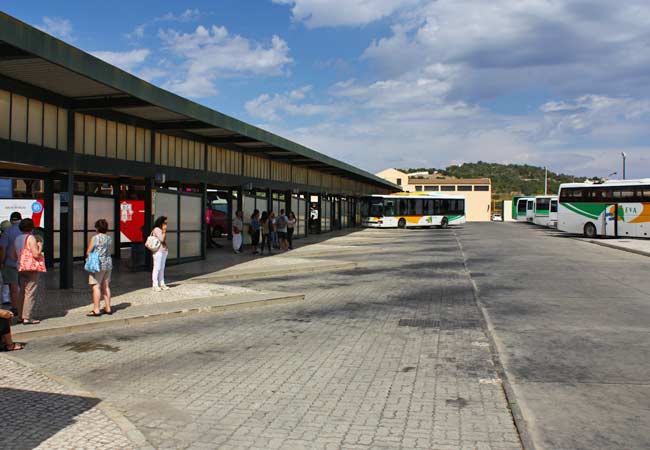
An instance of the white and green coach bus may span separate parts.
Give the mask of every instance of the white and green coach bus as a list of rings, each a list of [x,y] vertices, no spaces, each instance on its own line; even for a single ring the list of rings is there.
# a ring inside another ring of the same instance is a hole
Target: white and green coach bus
[[[557,208],[558,196],[535,196],[535,205],[534,210],[533,223],[537,225],[549,227],[555,227],[557,223]]]
[[[398,193],[389,195],[378,195],[362,198],[361,205],[362,224],[367,227],[389,228],[394,227],[402,228],[413,227],[438,227],[445,228],[450,225],[456,225],[465,223],[465,198],[461,196],[432,193]]]
[[[567,232],[581,234],[590,238],[601,236],[622,236],[629,237],[650,238],[650,179],[638,180],[614,180],[601,183],[570,183],[561,185],[559,191],[558,216],[558,229]]]
[[[534,197],[526,196],[514,196],[512,199],[512,218],[517,221],[527,221],[527,209],[528,201]]]

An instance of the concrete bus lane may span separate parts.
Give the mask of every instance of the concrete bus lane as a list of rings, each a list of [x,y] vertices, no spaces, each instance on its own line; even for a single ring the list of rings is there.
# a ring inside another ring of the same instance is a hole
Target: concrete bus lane
[[[467,264],[492,327],[492,334],[514,395],[509,401],[516,403],[525,421],[524,439],[529,438],[538,449],[650,449],[650,279],[650,258],[592,244],[561,233],[521,223],[484,223],[468,225],[457,233]]]
[[[115,407],[136,426],[155,448],[230,449],[432,449],[443,450],[474,449],[516,450],[522,448],[495,366],[489,343],[453,231],[437,230],[365,230],[328,241],[328,245],[357,246],[356,253],[348,248],[343,259],[356,263],[354,268],[318,273],[299,272],[270,278],[228,282],[246,288],[306,294],[304,302],[217,314],[196,315],[170,321],[31,340],[20,357],[63,377],[67,377]],[[315,258],[336,261],[342,257],[319,250]],[[282,264],[285,255],[264,258],[266,265]]]

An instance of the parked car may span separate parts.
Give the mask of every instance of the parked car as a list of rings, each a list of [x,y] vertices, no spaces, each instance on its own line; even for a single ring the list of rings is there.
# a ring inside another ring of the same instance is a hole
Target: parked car
[[[503,220],[502,215],[498,213],[493,213],[491,219],[493,221],[501,221]]]

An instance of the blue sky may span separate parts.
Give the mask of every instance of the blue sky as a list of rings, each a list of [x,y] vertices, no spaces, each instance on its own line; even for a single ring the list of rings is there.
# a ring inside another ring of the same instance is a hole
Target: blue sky
[[[62,2],[4,0],[3,10],[157,85],[373,172],[389,167],[442,167],[463,162],[484,161],[546,165],[553,170],[582,175],[604,175],[620,170],[620,151],[628,153],[628,177],[650,177],[650,4],[645,0],[518,0],[301,0],[84,2],[73,0]]]

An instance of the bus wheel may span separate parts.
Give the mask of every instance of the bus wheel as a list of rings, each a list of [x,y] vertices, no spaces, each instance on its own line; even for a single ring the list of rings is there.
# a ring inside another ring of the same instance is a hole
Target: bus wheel
[[[443,229],[449,228],[448,227],[448,219],[445,217],[443,217],[441,221],[440,227]]]
[[[596,238],[597,236],[597,231],[595,225],[592,223],[587,223],[584,227],[584,236],[588,238]]]
[[[400,218],[398,222],[398,228],[402,228],[402,229],[406,227],[406,220],[404,218]]]

